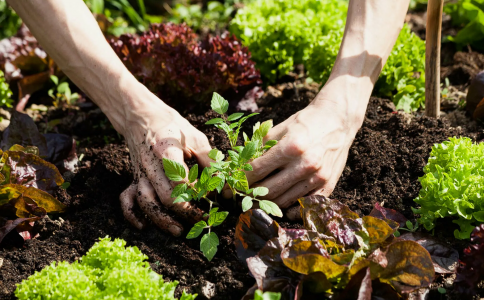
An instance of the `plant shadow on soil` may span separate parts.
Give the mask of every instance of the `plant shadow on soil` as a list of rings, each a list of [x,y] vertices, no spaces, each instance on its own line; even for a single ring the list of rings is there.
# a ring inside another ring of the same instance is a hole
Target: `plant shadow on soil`
[[[123,238],[132,246],[136,246],[148,256],[152,268],[169,280],[179,280],[177,295],[184,289],[188,292],[197,293],[204,286],[214,285],[216,295],[210,299],[240,299],[254,283],[247,270],[238,260],[233,242],[235,227],[239,211],[232,209],[227,221],[215,229],[220,237],[219,250],[212,262],[208,262],[199,251],[199,239],[173,238],[152,226],[142,232],[135,229],[123,218],[118,199],[119,195],[132,181],[129,159],[129,153],[124,143],[82,149],[84,156],[78,173],[70,179],[71,185],[67,190],[58,192],[58,198],[68,206],[68,212],[52,218],[65,220],[63,224],[48,222],[43,225],[41,236],[37,239],[27,240],[23,246],[17,245],[14,237],[0,253],[4,265],[0,267],[0,299],[14,299],[15,284],[54,261],[66,260],[71,262],[79,258],[101,237]],[[394,112],[395,106],[388,100],[371,98],[363,126],[358,133],[350,150],[347,164],[332,197],[342,202],[361,215],[368,215],[375,202],[384,202],[384,206],[398,210],[411,220],[415,219],[411,208],[420,188],[418,179],[422,174],[432,145],[453,136],[467,136],[475,140],[484,139],[484,132],[481,126],[474,124],[452,127],[445,117],[438,120]],[[306,106],[316,95],[318,87],[305,85],[292,81],[269,87],[259,104],[262,108],[261,114],[255,117],[243,127],[249,133],[255,121],[273,119],[276,125]],[[212,145],[223,151],[227,151],[229,144],[225,136],[212,126],[203,125],[206,121],[215,116],[210,112],[199,115],[186,115],[190,122],[206,134]],[[467,243],[456,241],[452,234],[454,227],[450,220],[444,220],[435,232],[438,237],[449,243],[461,252]],[[282,227],[299,227],[302,225],[281,220]],[[431,299],[443,299],[439,293],[431,292]]]

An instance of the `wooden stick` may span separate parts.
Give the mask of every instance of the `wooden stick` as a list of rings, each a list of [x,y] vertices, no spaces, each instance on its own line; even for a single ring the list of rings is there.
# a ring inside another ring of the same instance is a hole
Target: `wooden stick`
[[[440,114],[440,64],[441,42],[442,14],[444,0],[429,0],[427,10],[426,44],[426,66],[425,73],[426,89],[425,114],[426,116],[438,118]]]

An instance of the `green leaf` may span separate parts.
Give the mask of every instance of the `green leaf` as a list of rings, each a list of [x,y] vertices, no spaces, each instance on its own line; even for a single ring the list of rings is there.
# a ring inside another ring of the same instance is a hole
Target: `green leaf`
[[[225,157],[222,152],[217,149],[213,149],[209,152],[208,156],[212,159],[218,162],[222,161],[224,158]]]
[[[198,175],[198,164],[193,165],[189,172],[188,178],[190,182],[191,183],[192,183],[197,179]]]
[[[203,231],[203,229],[207,227],[207,223],[204,221],[200,221],[195,224],[194,225],[189,232],[186,237],[188,239],[192,239],[198,237]]]
[[[413,230],[413,225],[411,221],[407,220],[406,223],[407,228],[411,230]]]
[[[191,195],[188,194],[188,193],[184,193],[180,195],[173,201],[173,204],[177,203],[188,202],[192,199]]]
[[[217,248],[219,244],[219,240],[217,235],[213,232],[212,232],[205,234],[202,238],[200,244],[200,249],[203,253],[206,258],[210,261],[212,260],[217,251]]]
[[[233,180],[234,178],[236,182],[233,187],[238,190],[244,192],[249,189],[247,178],[245,173],[241,171],[237,172],[235,172],[232,176]]]
[[[242,208],[243,212],[245,212],[250,209],[252,208],[253,204],[252,198],[249,196],[247,196],[243,198],[242,203]]]
[[[267,120],[261,124],[259,129],[257,130],[259,131],[262,138],[263,138],[268,134],[270,130],[273,126],[273,121],[271,120]]]
[[[205,186],[208,182],[210,180],[211,176],[209,168],[206,167],[202,172],[199,182],[200,182],[201,186]]]
[[[255,142],[249,142],[244,148],[240,154],[239,163],[241,164],[250,161],[251,157],[252,158],[256,151],[257,146]]]
[[[265,147],[270,147],[268,148],[275,146],[277,144],[277,140],[270,140],[265,143]]]
[[[244,142],[245,143],[249,142],[250,140],[248,136],[245,132],[243,132],[243,136]]]
[[[253,171],[253,167],[249,164],[245,164],[244,166],[243,164],[243,169],[246,171]]]
[[[185,169],[183,165],[173,160],[165,158],[163,158],[163,165],[165,173],[169,180],[177,182],[178,181],[182,181],[186,178],[186,173]]]
[[[68,82],[63,82],[61,83],[57,86],[57,91],[62,94],[65,94],[68,89],[70,93],[70,90]]]
[[[210,214],[210,216],[208,222],[209,226],[213,226],[214,227],[219,225],[225,220],[229,213],[227,212],[217,212]]]
[[[64,182],[64,183],[60,185],[60,189],[61,188],[65,190],[70,186],[70,182]]]
[[[282,212],[278,206],[274,202],[266,200],[262,200],[260,201],[259,202],[260,208],[266,212],[266,213],[271,214],[278,217],[282,217],[283,216]]]
[[[244,148],[243,146],[237,146],[232,148],[235,150],[240,154],[240,152],[242,152]]]
[[[253,196],[256,197],[261,196],[265,196],[269,193],[269,189],[265,187],[258,187],[254,188],[253,192]]]
[[[215,118],[213,119],[212,119],[206,122],[205,125],[208,125],[219,124],[223,122],[223,119],[221,118]]]
[[[221,180],[219,184],[216,188],[218,193],[221,193],[223,189],[223,188],[225,185],[225,176],[222,174],[220,174],[217,176],[221,178]]]
[[[230,116],[228,116],[227,120],[229,121],[233,121],[237,120],[243,116],[245,114],[241,113],[235,113],[231,114]]]
[[[216,189],[220,184],[220,183],[222,180],[222,178],[215,176],[216,177],[212,177],[208,182],[206,186],[207,191],[212,191]]]
[[[187,185],[186,183],[182,183],[182,184],[177,185],[173,190],[170,197],[175,198],[179,196],[184,193],[187,189]]]
[[[228,150],[228,152],[230,159],[236,163],[238,163],[239,158],[239,154],[237,152],[230,150]]]
[[[59,80],[57,76],[53,75],[51,75],[50,78],[53,83],[57,86],[59,82]]]
[[[215,92],[214,91],[211,103],[211,108],[216,112],[222,115],[226,113],[228,109],[229,105],[228,101],[225,100],[222,96]]]

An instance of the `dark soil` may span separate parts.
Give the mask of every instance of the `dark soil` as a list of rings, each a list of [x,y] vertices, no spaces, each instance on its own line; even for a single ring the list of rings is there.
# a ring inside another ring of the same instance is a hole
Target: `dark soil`
[[[65,260],[71,262],[79,258],[101,237],[123,238],[132,246],[137,246],[148,256],[152,268],[166,279],[179,281],[178,292],[200,293],[202,287],[213,284],[217,293],[212,299],[240,299],[254,283],[247,270],[237,259],[233,243],[234,229],[238,213],[232,210],[226,222],[216,229],[220,239],[219,251],[212,262],[208,262],[199,251],[199,239],[189,240],[168,236],[153,226],[143,231],[136,230],[123,218],[118,199],[120,193],[131,183],[132,175],[130,168],[128,149],[115,133],[103,114],[96,110],[82,109],[77,111],[56,112],[43,119],[41,128],[48,130],[48,121],[57,120],[54,130],[75,136],[80,143],[79,154],[84,154],[78,174],[65,174],[71,185],[66,191],[59,192],[58,198],[67,205],[68,211],[62,215],[51,216],[54,221],[43,220],[40,238],[26,241],[23,245],[18,245],[13,237],[0,252],[0,299],[14,299],[15,285],[54,261]],[[418,179],[422,174],[432,145],[453,136],[468,136],[475,140],[484,139],[484,130],[474,123],[464,122],[462,126],[452,127],[446,117],[436,120],[394,111],[394,105],[388,100],[372,98],[368,108],[365,121],[350,150],[347,164],[332,197],[341,201],[361,215],[368,214],[376,201],[400,211],[410,219],[415,219],[411,208],[420,188]],[[269,88],[258,104],[262,107],[260,115],[247,122],[246,131],[256,121],[272,119],[276,125],[307,105],[317,93],[317,87],[304,85],[297,81],[289,81]],[[448,77],[452,83],[464,90],[473,76],[484,67],[483,55],[472,52],[458,52],[449,48],[443,57],[442,78]],[[203,125],[206,121],[214,116],[209,112],[201,115],[186,115],[190,122],[207,135],[212,145],[223,151],[227,150],[229,145],[225,136],[212,126]],[[453,239],[453,224],[447,219],[440,226],[436,235],[461,251],[466,245]],[[443,299],[447,296],[435,295],[434,299]],[[282,226],[298,226],[293,223],[286,223]]]

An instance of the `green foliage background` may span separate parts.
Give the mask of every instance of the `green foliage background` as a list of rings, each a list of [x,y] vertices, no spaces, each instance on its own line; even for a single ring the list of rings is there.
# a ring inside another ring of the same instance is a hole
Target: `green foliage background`
[[[421,206],[413,211],[420,215],[419,223],[423,225],[427,230],[432,230],[436,225],[436,220],[440,218],[449,217],[457,218],[453,222],[460,226],[460,230],[455,230],[454,234],[457,239],[469,239],[470,235],[476,224],[484,222],[484,143],[475,144],[467,137],[461,138],[451,138],[447,141],[433,146],[428,163],[424,169],[425,175],[419,178],[422,187],[418,196],[414,201]]]
[[[272,82],[291,71],[295,64],[304,64],[310,77],[317,82],[324,83],[328,78],[340,46],[344,30],[347,8],[347,1],[343,0],[256,0],[238,11],[230,26],[230,31],[237,35],[249,49],[262,75],[267,81]],[[424,105],[424,91],[425,43],[410,31],[408,27],[404,26],[375,87],[374,94],[378,96],[392,96],[398,109],[403,109],[407,111],[416,110]]]
[[[82,259],[71,264],[66,262],[54,263],[31,276],[18,285],[15,295],[21,300],[43,299],[58,300],[65,299],[88,300],[98,299],[109,300],[137,299],[142,300],[154,299],[159,300],[175,300],[174,293],[178,282],[164,282],[160,275],[151,270],[147,261],[148,257],[142,253],[137,247],[125,247],[126,243],[122,238],[112,241],[107,237],[95,244]],[[189,295],[184,292],[180,300],[194,300],[197,295]]]
[[[449,41],[455,42],[459,49],[469,44],[474,49],[484,51],[484,0],[460,0],[454,3],[450,3],[444,6],[444,12],[451,16],[452,22],[454,26],[462,26],[463,28],[458,32],[456,36],[448,37]]]

